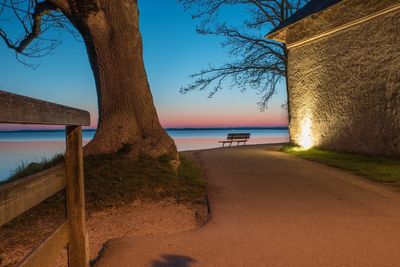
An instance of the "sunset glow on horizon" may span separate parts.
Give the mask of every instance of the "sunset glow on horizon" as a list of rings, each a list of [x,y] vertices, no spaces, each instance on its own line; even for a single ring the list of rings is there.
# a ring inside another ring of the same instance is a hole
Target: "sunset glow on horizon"
[[[262,113],[258,116],[251,116],[251,117],[244,115],[238,117],[226,115],[222,116],[206,117],[204,115],[194,114],[182,116],[168,117],[160,116],[161,125],[165,128],[227,128],[250,127],[288,127],[287,118],[285,115],[277,115],[265,121],[265,114]],[[5,124],[0,124],[0,131],[27,130],[53,130],[64,129],[64,126],[44,125],[27,125]],[[91,125],[83,128],[86,129],[97,129],[97,112],[93,112],[91,118]]]
[[[200,128],[239,127],[285,127],[288,125],[287,121],[287,117],[283,109],[282,112],[264,112],[252,113],[248,111],[244,112],[239,111],[226,114],[224,113],[213,114],[212,112],[196,113],[177,114],[173,114],[166,112],[166,114],[160,113],[159,115],[161,123],[164,128]]]

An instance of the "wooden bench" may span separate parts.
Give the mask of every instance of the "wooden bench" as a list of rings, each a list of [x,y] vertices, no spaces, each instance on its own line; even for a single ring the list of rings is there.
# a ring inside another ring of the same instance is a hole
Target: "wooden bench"
[[[66,125],[66,151],[64,164],[24,178],[13,181],[0,186],[0,227],[60,191],[66,189],[66,220],[51,235],[20,262],[18,266],[40,267],[53,266],[60,252],[67,246],[68,252],[68,267],[89,267],[89,251],[85,215],[84,183],[82,141],[82,131],[81,126],[90,126],[90,116],[89,112],[40,100],[13,94],[0,90],[0,123],[56,125]]]
[[[244,146],[250,138],[250,133],[231,133],[227,135],[227,140],[219,141],[219,143],[222,143],[222,146],[225,147],[225,144],[229,144],[229,146],[232,146],[232,143],[236,142],[237,146],[239,146],[242,142]]]

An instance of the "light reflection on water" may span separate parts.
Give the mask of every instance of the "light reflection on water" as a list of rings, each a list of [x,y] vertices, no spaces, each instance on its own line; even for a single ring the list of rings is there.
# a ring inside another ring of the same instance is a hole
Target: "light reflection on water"
[[[65,149],[65,133],[62,131],[35,131],[33,132],[0,132],[0,180],[6,180],[9,176],[11,171],[15,169],[22,161],[29,162],[39,161],[43,158],[48,158],[58,153],[64,153]],[[168,132],[175,142],[179,151],[205,149],[219,147],[218,141],[225,139],[228,133],[237,132],[250,132],[251,136],[249,144],[276,143],[288,142],[288,133],[287,129],[257,129],[235,130],[226,130],[218,129],[216,130],[168,130]],[[94,136],[94,131],[83,131],[83,138],[85,144]]]

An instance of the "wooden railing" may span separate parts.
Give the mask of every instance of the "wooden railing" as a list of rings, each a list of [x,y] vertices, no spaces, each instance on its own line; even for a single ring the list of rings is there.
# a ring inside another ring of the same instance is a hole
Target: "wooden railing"
[[[60,125],[66,125],[66,149],[64,165],[55,167],[34,175],[8,183],[0,187],[0,227],[46,199],[66,188],[66,201],[67,219],[60,227],[32,252],[21,261],[20,266],[52,266],[63,248],[68,247],[68,267],[82,267],[89,266],[88,241],[85,218],[84,184],[82,143],[82,126],[90,125],[90,114],[86,111],[9,93],[4,91],[0,91],[0,123],[25,124]]]

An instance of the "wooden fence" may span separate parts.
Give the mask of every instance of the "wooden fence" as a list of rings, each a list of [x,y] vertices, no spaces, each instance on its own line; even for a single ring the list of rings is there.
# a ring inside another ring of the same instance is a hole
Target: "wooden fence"
[[[25,124],[60,125],[66,125],[66,143],[65,164],[42,172],[37,174],[8,183],[0,187],[0,227],[46,199],[66,188],[66,199],[67,219],[61,226],[21,262],[19,266],[33,266],[37,267],[52,266],[63,248],[68,247],[68,267],[89,267],[88,240],[85,217],[84,182],[82,144],[82,131],[81,126],[86,126],[90,124],[90,114],[86,111],[9,93],[4,91],[0,91],[0,123]]]

